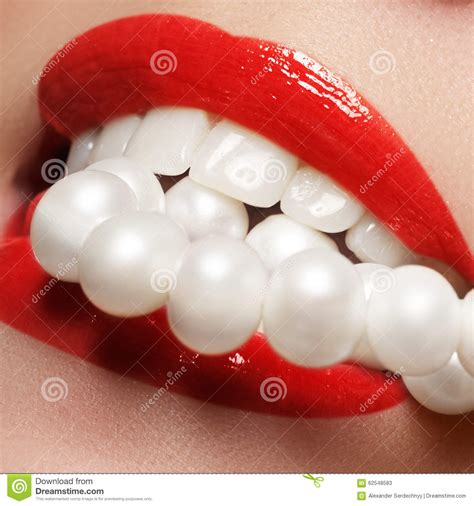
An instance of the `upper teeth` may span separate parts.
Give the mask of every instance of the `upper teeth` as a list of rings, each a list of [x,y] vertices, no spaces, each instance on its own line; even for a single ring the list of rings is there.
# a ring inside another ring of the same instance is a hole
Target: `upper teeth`
[[[258,254],[268,269],[272,271],[280,264],[289,257],[301,251],[316,248],[328,248],[338,252],[336,243],[328,236],[294,220],[283,214],[279,214],[268,217],[254,227],[247,236],[246,241]]]
[[[152,110],[147,113],[127,145],[126,156],[135,159],[144,168],[157,173],[168,175],[178,175],[183,173],[188,169],[197,148],[209,132],[210,124],[207,113],[196,109],[164,107],[159,109]]]
[[[38,205],[31,224],[31,239],[37,259],[46,271],[56,277],[64,265],[74,264],[60,279],[79,282],[92,302],[106,312],[124,317],[149,313],[168,303],[168,320],[176,336],[189,347],[201,353],[223,353],[236,349],[262,325],[270,343],[284,358],[305,366],[322,367],[346,360],[356,360],[371,367],[390,369],[410,377],[408,383],[416,398],[426,398],[425,389],[437,382],[452,355],[458,348],[460,363],[474,377],[474,359],[472,329],[472,290],[462,305],[447,281],[432,269],[419,266],[392,267],[421,261],[371,216],[356,200],[327,177],[310,167],[297,168],[298,160],[283,149],[249,130],[224,119],[211,129],[209,116],[201,110],[167,107],[148,112],[143,120],[133,114],[106,124],[100,132],[88,132],[74,141],[68,160],[70,174],[93,162],[84,172],[70,175],[50,188]],[[267,217],[247,234],[250,220],[244,203],[267,208],[281,200],[282,214]],[[346,246],[367,264],[354,265],[338,252],[335,241],[326,234],[348,230]],[[181,175],[191,166],[190,173],[165,194],[155,174]],[[474,400],[466,400],[465,390],[456,398],[455,407],[474,408]],[[436,411],[445,390],[431,402],[424,403]],[[462,382],[474,384],[474,379],[463,370]],[[426,381],[415,381],[411,376],[428,375]]]
[[[360,260],[368,262],[383,263],[391,267],[415,262],[415,255],[411,252],[394,236],[374,217],[367,212],[346,234],[346,246],[357,255]]]
[[[190,177],[203,185],[208,186],[248,204],[259,207],[270,207],[279,201],[287,184],[297,167],[297,158],[278,146],[253,132],[224,119],[214,127],[199,148],[196,153],[191,166]]]
[[[97,142],[99,131],[96,129],[92,129],[84,132],[72,141],[66,163],[68,169],[68,173],[71,174],[83,169],[88,165],[92,151]]]
[[[221,234],[240,239],[244,239],[248,231],[249,221],[247,212],[243,203],[195,182],[188,177],[185,177],[166,192],[166,212],[173,220],[184,228],[191,241],[213,234]]]
[[[140,123],[142,119],[137,115],[128,115],[112,120],[104,126],[91,152],[89,163],[93,163],[105,159],[120,156],[124,153],[130,139]]]
[[[131,159],[122,157],[120,158],[112,158],[99,161],[88,166],[85,170],[91,170],[110,173],[122,179],[133,191],[137,198],[138,210],[143,211],[155,211],[165,213],[165,197],[161,185],[154,175],[148,171],[140,170],[139,166]]]
[[[353,226],[363,214],[364,209],[358,202],[327,177],[311,168],[306,167],[298,170],[291,180],[282,198],[281,205],[283,212],[299,221],[324,232],[334,233],[344,231]]]

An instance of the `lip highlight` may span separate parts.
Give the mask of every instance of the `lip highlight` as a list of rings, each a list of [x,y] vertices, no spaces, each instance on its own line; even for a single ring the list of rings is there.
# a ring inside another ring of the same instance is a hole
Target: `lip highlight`
[[[123,114],[140,113],[161,105],[192,106],[234,120],[264,135],[333,178],[351,192],[415,252],[442,260],[474,280],[473,258],[447,206],[419,162],[389,124],[351,86],[304,54],[270,42],[231,35],[212,25],[181,16],[146,15],[117,20],[91,30],[76,38],[73,50],[47,64],[39,85],[39,105],[44,121],[68,138]],[[216,357],[197,355],[184,348],[171,334],[163,309],[147,317],[123,320],[103,314],[89,303],[78,286],[51,280],[35,261],[28,237],[28,223],[36,200],[9,229],[10,237],[0,244],[0,319],[21,331],[79,357],[159,387],[178,370],[187,369],[173,387],[176,391],[198,398],[253,411],[294,416],[347,416],[378,411],[399,404],[407,394],[400,380],[350,363],[324,369],[308,369],[289,364],[270,349],[261,333],[254,336],[237,352]],[[260,388],[270,378],[280,378],[285,383],[284,394],[274,403],[265,398]],[[359,190],[390,159],[397,160],[368,192]],[[48,286],[48,294],[37,297]],[[169,60],[157,60],[165,54]]]
[[[200,108],[238,122],[270,139],[335,180],[352,193],[411,249],[419,254],[436,258],[453,267],[470,280],[474,282],[474,264],[472,255],[446,204],[418,160],[386,120],[347,83],[320,64],[302,53],[271,42],[231,35],[212,25],[186,17],[165,15],[143,15],[117,20],[97,27],[76,38],[75,47],[54,64],[45,66],[50,70],[39,83],[39,102],[42,115],[60,133],[70,138],[89,128],[123,114],[142,112],[161,105],[176,105]],[[361,186],[387,167],[387,159],[397,159],[369,191],[361,192]]]

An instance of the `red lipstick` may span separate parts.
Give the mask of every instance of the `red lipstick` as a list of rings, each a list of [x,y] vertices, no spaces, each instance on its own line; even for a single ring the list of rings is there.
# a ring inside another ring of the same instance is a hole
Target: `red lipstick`
[[[435,257],[453,266],[470,279],[474,279],[472,256],[447,206],[419,162],[382,116],[347,83],[304,54],[267,41],[233,36],[207,23],[179,16],[143,15],[114,21],[91,30],[76,38],[74,48],[50,64],[39,85],[39,105],[44,120],[67,138],[122,114],[143,112],[162,105],[194,106],[240,123],[269,138],[339,182],[394,231],[407,246],[420,254]],[[123,320],[103,314],[88,302],[78,286],[50,279],[35,261],[27,237],[31,208],[21,216],[22,224],[9,227],[10,237],[0,245],[0,319],[8,325],[81,358],[159,387],[184,366],[186,370],[172,386],[178,392],[242,409],[293,416],[344,416],[372,412],[398,404],[405,396],[404,386],[395,378],[351,364],[316,370],[302,368],[284,361],[269,348],[263,335],[257,334],[235,353],[214,357],[197,355],[184,348],[171,333],[163,310],[146,317]],[[359,188],[383,167],[389,155],[402,154],[390,169],[389,177],[381,178],[370,191],[361,192]],[[273,402],[261,393],[268,378],[279,378],[284,384],[280,398]],[[151,67],[158,64],[153,57],[163,50],[171,60],[171,71],[156,73]]]
[[[19,237],[4,242],[0,248],[0,320],[13,327],[46,343],[76,356],[112,370],[123,376],[128,376],[162,388],[173,378],[171,387],[174,391],[201,399],[247,410],[290,416],[318,417],[347,416],[373,412],[396,405],[404,399],[406,394],[403,384],[397,378],[389,377],[379,371],[367,370],[356,365],[343,364],[326,369],[306,369],[290,364],[275,354],[266,343],[264,336],[257,334],[236,352],[219,356],[199,355],[186,349],[174,338],[167,324],[165,311],[161,310],[147,317],[124,319],[108,316],[89,303],[78,285],[58,281],[49,277],[38,264],[32,252],[28,237]]]
[[[468,279],[474,282],[474,264],[472,255],[446,204],[418,160],[385,119],[347,83],[323,66],[304,54],[271,42],[231,35],[210,24],[184,17],[164,15],[143,15],[114,21],[90,30],[76,39],[75,47],[52,65],[39,83],[39,100],[42,116],[67,138],[122,114],[142,112],[161,105],[179,105],[200,108],[241,123],[275,142],[334,179],[351,192],[412,250],[420,254],[436,258],[455,268]],[[381,178],[369,192],[361,192],[359,188],[387,164],[387,157],[397,156],[397,162],[390,167],[389,177]]]

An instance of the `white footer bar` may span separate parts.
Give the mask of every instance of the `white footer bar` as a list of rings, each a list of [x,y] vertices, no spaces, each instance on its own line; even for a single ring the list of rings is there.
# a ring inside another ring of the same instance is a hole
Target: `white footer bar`
[[[204,504],[208,506],[251,506],[261,504],[293,506],[318,505],[363,505],[368,503],[386,505],[424,504],[435,505],[464,505],[474,504],[473,477],[469,474],[324,474],[313,472],[305,475],[299,474],[2,474],[0,481],[0,504],[28,504],[41,502],[47,504],[115,504],[123,502],[181,505]]]

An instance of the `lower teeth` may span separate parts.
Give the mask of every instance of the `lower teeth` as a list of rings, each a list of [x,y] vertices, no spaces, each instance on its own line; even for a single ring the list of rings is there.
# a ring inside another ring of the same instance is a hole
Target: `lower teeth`
[[[54,185],[38,204],[32,221],[31,240],[38,261],[49,274],[56,276],[61,266],[73,261],[75,266],[63,280],[80,283],[87,297],[104,312],[121,317],[141,316],[167,305],[169,324],[177,338],[191,349],[204,354],[219,354],[233,351],[251,337],[261,324],[271,346],[288,361],[308,367],[325,367],[344,361],[357,361],[369,367],[400,373],[414,397],[428,408],[441,413],[452,414],[474,410],[473,289],[461,302],[449,282],[435,270],[419,265],[400,265],[404,260],[417,261],[414,255],[395,243],[388,257],[390,266],[374,263],[353,264],[339,252],[335,241],[326,234],[283,214],[268,216],[248,232],[249,217],[243,203],[185,177],[163,195],[161,185],[152,173],[140,170],[130,158],[120,158],[100,161]],[[366,214],[346,236],[347,245],[363,260],[379,261],[380,240],[372,234],[373,240],[364,245],[361,231],[372,219]],[[336,230],[345,217],[341,214],[339,221],[332,223]],[[290,203],[295,214],[300,212],[295,203]]]

